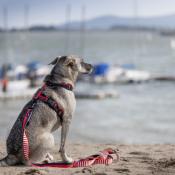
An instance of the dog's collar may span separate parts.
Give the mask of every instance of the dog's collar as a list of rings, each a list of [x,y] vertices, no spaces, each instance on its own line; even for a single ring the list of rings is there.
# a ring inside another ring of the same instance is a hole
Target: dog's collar
[[[46,85],[52,87],[56,88],[57,87],[61,87],[71,91],[73,91],[73,85],[69,83],[62,82],[60,83],[46,82]]]

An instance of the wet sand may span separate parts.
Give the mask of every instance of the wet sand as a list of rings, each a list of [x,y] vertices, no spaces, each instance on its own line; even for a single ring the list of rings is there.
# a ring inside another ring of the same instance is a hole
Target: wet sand
[[[73,175],[77,174],[78,175],[82,174],[105,175],[151,175],[149,174],[156,175],[175,175],[175,145],[168,144],[158,145],[160,144],[152,145],[126,145],[98,144],[94,145],[80,144],[70,144],[66,147],[68,147],[68,151],[74,159],[82,157],[88,156],[106,148],[110,147],[114,149],[119,149],[120,158],[119,162],[114,161],[112,165],[107,166],[103,165],[98,165],[86,168],[66,169],[44,168],[37,168],[20,166],[16,167],[0,167],[0,174],[5,175],[26,175],[24,174],[33,175],[59,175],[57,174],[66,175]],[[58,151],[59,146],[55,146],[52,152],[51,152],[55,159],[55,160],[59,160],[59,156]],[[5,143],[1,142],[0,147],[0,157],[5,156]]]

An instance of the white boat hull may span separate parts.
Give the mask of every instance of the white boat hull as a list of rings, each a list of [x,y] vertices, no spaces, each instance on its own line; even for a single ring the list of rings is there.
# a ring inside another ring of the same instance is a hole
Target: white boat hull
[[[7,85],[7,91],[9,92],[26,90],[28,87],[29,89],[30,83],[30,81],[28,80],[15,80],[13,81],[9,81]],[[1,90],[2,92],[2,82],[0,85]]]

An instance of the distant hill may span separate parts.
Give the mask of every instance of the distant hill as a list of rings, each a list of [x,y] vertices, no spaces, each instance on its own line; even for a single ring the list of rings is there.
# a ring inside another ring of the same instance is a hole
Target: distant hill
[[[152,30],[159,29],[161,33],[162,32],[171,32],[175,33],[175,14],[171,15],[155,17],[144,17],[140,18],[124,17],[115,16],[109,15],[98,17],[91,19],[85,21],[85,24],[86,30],[107,30],[112,29],[110,30],[121,29],[125,29],[130,30],[134,29],[147,30]],[[67,24],[67,23],[57,26],[46,26],[44,25],[32,26],[27,30],[31,31],[50,31],[65,30],[68,25],[70,30],[80,30],[82,25],[82,21],[72,21],[71,23]],[[20,31],[18,30],[24,31],[27,29],[11,29],[11,31]],[[0,32],[3,32],[3,29],[0,28]]]
[[[53,26],[45,26],[39,25],[41,26],[33,26],[29,28],[29,31],[53,31],[57,29]]]
[[[109,16],[111,15],[99,17],[92,19],[85,21],[86,29],[108,29],[116,27],[131,27],[138,26],[142,28],[144,27],[149,28],[168,29],[175,29],[175,13],[174,15],[170,15],[157,17],[147,17],[137,18],[125,17]],[[75,30],[80,29],[81,25],[81,22],[79,21],[74,21],[69,24],[70,30],[71,29]],[[66,28],[66,27],[68,24],[64,24],[57,27],[60,29]]]

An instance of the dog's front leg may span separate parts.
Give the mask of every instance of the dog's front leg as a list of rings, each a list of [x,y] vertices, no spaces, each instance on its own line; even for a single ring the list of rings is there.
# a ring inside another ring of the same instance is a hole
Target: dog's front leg
[[[70,119],[69,119],[65,121],[63,121],[61,131],[61,140],[60,151],[59,151],[61,155],[63,161],[67,162],[68,163],[72,163],[73,161],[73,159],[67,156],[65,149],[66,143],[66,139],[68,134],[70,123]]]

